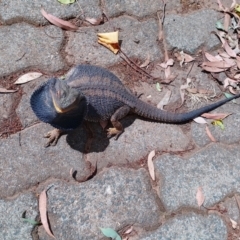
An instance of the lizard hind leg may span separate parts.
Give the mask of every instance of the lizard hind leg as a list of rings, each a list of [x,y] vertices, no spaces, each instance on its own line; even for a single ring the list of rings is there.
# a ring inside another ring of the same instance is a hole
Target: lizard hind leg
[[[121,119],[125,117],[130,111],[131,110],[129,106],[125,105],[116,110],[114,114],[112,115],[110,120],[113,126],[113,128],[109,128],[107,131],[107,135],[109,138],[113,136],[115,136],[115,140],[119,139],[118,138],[124,130],[124,129],[122,125],[119,121]]]

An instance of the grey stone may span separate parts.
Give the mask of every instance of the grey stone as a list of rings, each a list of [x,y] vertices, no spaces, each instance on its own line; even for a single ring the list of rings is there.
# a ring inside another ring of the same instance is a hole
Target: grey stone
[[[90,28],[85,27],[81,28],[81,32],[69,32],[69,40],[66,46],[65,50],[67,54],[66,59],[71,64],[78,64],[88,62],[94,65],[99,65],[104,67],[108,66],[113,65],[121,60],[119,55],[115,55],[111,51],[107,49],[103,46],[97,43],[97,33],[112,31],[113,26],[120,30],[119,33],[119,38],[122,42],[121,49],[126,53],[128,57],[135,58],[139,58],[145,60],[148,54],[150,55],[151,61],[158,59],[162,56],[156,41],[157,37],[158,26],[156,20],[150,19],[140,22],[130,17],[124,16],[111,20],[111,24],[108,22],[103,25]]]
[[[4,0],[0,2],[0,18],[4,24],[11,24],[20,21],[25,21],[39,25],[40,24],[45,24],[49,22],[42,16],[40,11],[42,7],[47,12],[59,18],[68,19],[76,17],[81,15],[82,10],[87,17],[93,17],[97,18],[101,16],[101,11],[99,5],[99,0],[80,0],[76,3],[68,5],[61,4],[57,1],[47,0],[37,1],[39,0],[33,0],[29,1],[25,0],[14,0],[8,1]]]
[[[175,240],[227,240],[227,228],[223,221],[218,215],[214,215],[204,216],[198,214],[192,213],[188,213],[190,214],[181,215],[174,218],[168,221],[160,227],[155,231],[151,233],[139,238],[141,240],[159,240],[157,239],[166,240],[170,240],[168,239]]]
[[[169,45],[169,48],[177,48],[188,52],[193,53],[200,47],[204,46],[208,49],[211,49],[219,44],[218,38],[214,35],[211,32],[216,30],[215,25],[218,20],[220,15],[216,11],[208,9],[210,10],[202,10],[195,12],[191,14],[180,16],[182,15],[167,15],[164,22],[164,27],[165,31],[166,39]]]
[[[153,14],[156,14],[157,11],[163,9],[162,2],[160,1],[151,0],[147,1],[141,1],[121,0],[105,0],[104,2],[104,6],[109,17],[115,17],[124,14],[133,15],[138,17],[142,17]]]
[[[188,138],[183,132],[180,127],[174,125],[145,121],[138,119],[134,120],[132,117],[128,117],[122,120],[123,126],[128,126],[123,134],[119,137],[117,141],[113,138],[109,140],[106,138],[106,134],[98,126],[97,130],[95,126],[93,133],[94,132],[96,134],[93,140],[90,153],[89,152],[88,156],[91,162],[97,162],[98,169],[110,165],[124,165],[133,164],[147,158],[147,155],[153,150],[162,152],[169,151],[175,152],[180,151],[184,151],[192,147]],[[104,145],[107,148],[103,148]]]
[[[161,215],[156,199],[156,196],[152,190],[148,174],[144,169],[137,170],[129,169],[115,168],[107,169],[88,182],[77,184],[69,184],[60,182],[54,183],[48,192],[48,212],[49,218],[53,232],[57,239],[99,239],[104,238],[99,228],[100,227],[106,228],[109,227],[118,231],[123,227],[130,224],[135,224],[145,228],[157,226]],[[39,239],[45,239],[40,234]]]
[[[1,183],[0,188],[0,197],[10,196],[24,189],[28,189],[30,187],[51,177],[69,180],[73,179],[70,173],[71,168],[75,171],[77,171],[77,178],[81,179],[89,175],[90,171],[85,162],[81,153],[70,148],[66,141],[66,137],[62,137],[59,141],[57,147],[44,148],[44,144],[47,139],[42,138],[43,134],[52,128],[45,124],[38,124],[19,133],[11,135],[8,139],[0,139],[0,150],[1,154],[0,165],[1,176],[0,179]]]
[[[41,28],[37,28],[30,25],[23,23],[18,24],[14,24],[10,26],[5,26],[0,28],[0,48],[1,52],[0,65],[0,77],[27,68],[35,68],[46,71],[57,71],[64,67],[64,63],[60,54],[59,53],[60,49],[63,39],[63,33],[59,28],[52,26]],[[50,35],[51,37],[47,36]]]
[[[228,147],[217,144],[212,144],[207,147],[194,154],[186,159],[183,159],[173,155],[167,154],[157,158],[155,161],[155,169],[159,178],[158,183],[162,185],[159,188],[159,194],[167,210],[172,211],[184,206],[187,207],[197,207],[196,195],[198,187],[202,186],[205,199],[204,206],[208,207],[218,202],[226,196],[234,191],[238,191],[240,180],[239,174],[240,168],[240,152],[238,147]]]
[[[46,81],[48,79],[45,77],[40,77],[40,78],[33,81],[29,82],[26,84],[22,85],[23,91],[23,95],[19,104],[16,110],[16,112],[18,116],[23,127],[24,128],[28,127],[39,121],[38,119],[32,110],[31,106],[30,105],[30,98],[35,89],[42,83]]]
[[[29,240],[33,239],[31,233],[33,229],[33,225],[27,222],[25,222],[22,218],[23,213],[26,211],[26,218],[28,219],[35,220],[38,214],[37,209],[37,203],[36,199],[33,194],[28,193],[19,195],[16,199],[8,200],[0,200],[0,239],[9,240],[15,240],[24,239]]]
[[[228,103],[224,105],[213,111],[211,112],[218,113],[231,113],[233,114],[229,116],[223,120],[224,128],[225,129],[221,129],[219,126],[215,126],[211,124],[211,120],[207,120],[209,129],[216,140],[217,141],[223,143],[229,144],[233,144],[238,142],[240,141],[240,137],[239,132],[235,130],[238,129],[240,123],[240,119],[239,106],[236,104],[230,103]],[[211,141],[208,136],[205,129],[205,126],[200,124],[194,123],[192,123],[191,127],[192,135],[193,139],[198,146],[202,147],[210,143]]]
[[[237,222],[239,222],[240,218],[239,208],[237,203],[235,197],[229,197],[224,200],[223,205],[226,209],[226,213],[225,213],[228,217]],[[239,199],[239,196],[238,197]]]
[[[12,107],[14,100],[14,93],[9,93],[5,94],[3,93],[1,94],[0,92],[0,125],[1,125],[3,121],[9,118],[11,114]]]

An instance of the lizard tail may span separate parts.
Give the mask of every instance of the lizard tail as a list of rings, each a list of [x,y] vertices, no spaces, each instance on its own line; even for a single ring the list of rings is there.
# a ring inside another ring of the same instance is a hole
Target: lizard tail
[[[186,113],[175,113],[161,110],[144,102],[140,100],[138,100],[139,102],[135,105],[139,106],[134,108],[134,112],[141,116],[154,120],[167,123],[184,123],[188,122],[201,115],[204,113],[208,112],[217,108],[232,100],[240,97],[240,94],[239,94],[232,97],[224,99],[212,104],[203,107]]]

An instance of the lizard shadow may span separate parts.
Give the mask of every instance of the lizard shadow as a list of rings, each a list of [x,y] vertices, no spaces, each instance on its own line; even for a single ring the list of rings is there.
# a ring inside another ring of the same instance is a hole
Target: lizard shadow
[[[99,123],[87,122],[85,122],[82,126],[78,128],[73,131],[71,131],[67,134],[66,139],[67,142],[71,148],[78,151],[82,153],[99,152],[103,152],[108,146],[110,142],[110,140],[107,136],[107,134],[106,129],[107,129],[112,126],[110,122],[108,124],[106,128],[104,129],[101,127]],[[129,115],[119,121],[122,123],[122,124],[125,130],[137,119],[137,115]],[[118,137],[121,138],[121,135]]]

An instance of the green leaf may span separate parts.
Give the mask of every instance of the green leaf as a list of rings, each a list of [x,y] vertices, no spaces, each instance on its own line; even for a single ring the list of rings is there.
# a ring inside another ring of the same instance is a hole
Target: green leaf
[[[222,120],[215,120],[211,123],[214,124],[212,125],[219,126],[223,131],[224,129],[225,128]]]
[[[216,28],[220,30],[223,30],[224,32],[224,27],[222,23],[219,21],[217,21],[216,24]]]
[[[236,5],[235,6],[235,10],[238,14],[240,11],[240,5],[238,4]]]
[[[104,236],[112,238],[114,240],[121,240],[121,238],[115,230],[111,228],[100,228],[100,229],[102,232]]]
[[[230,98],[234,96],[235,95],[233,95],[229,93],[224,92],[224,94],[226,98]],[[232,100],[233,103],[237,103],[236,102],[235,98],[234,100]]]
[[[57,1],[63,4],[70,4],[75,2],[77,0],[59,0]]]
[[[161,92],[161,86],[158,82],[156,85],[157,90]]]
[[[34,220],[26,218],[22,218],[23,221],[26,222],[27,222],[33,225],[40,225],[40,223]]]

